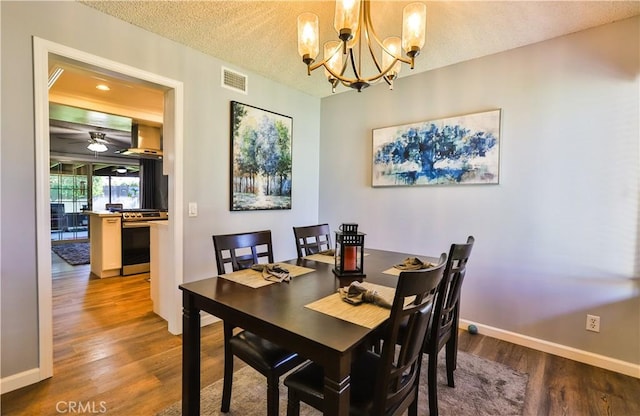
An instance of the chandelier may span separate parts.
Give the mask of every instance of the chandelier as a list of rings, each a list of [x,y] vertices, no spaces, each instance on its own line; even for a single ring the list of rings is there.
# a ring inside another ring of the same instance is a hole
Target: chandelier
[[[401,63],[407,63],[413,70],[415,57],[419,55],[425,41],[426,7],[424,3],[411,3],[404,7],[403,14],[402,37],[388,37],[381,42],[372,25],[369,0],[336,0],[334,27],[340,40],[333,40],[325,43],[323,49],[323,60],[316,63],[315,60],[319,52],[318,16],[309,12],[299,15],[297,20],[298,32],[298,52],[307,66],[308,76],[314,70],[322,66],[334,93],[338,83],[354,89],[359,91],[383,79],[393,90],[393,81],[397,78],[401,68]],[[373,65],[378,72],[366,77],[363,73],[363,58],[368,59],[365,55],[369,55]],[[381,59],[378,59],[376,52],[381,52]],[[406,56],[401,53],[403,49]]]

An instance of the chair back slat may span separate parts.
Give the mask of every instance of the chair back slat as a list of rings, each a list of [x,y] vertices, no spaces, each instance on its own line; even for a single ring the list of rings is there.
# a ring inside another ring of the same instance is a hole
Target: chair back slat
[[[216,262],[218,274],[227,274],[226,265],[231,265],[231,271],[236,271],[249,268],[254,264],[259,264],[261,259],[268,263],[274,263],[271,233],[270,229],[265,231],[220,235],[212,235],[215,252]]]
[[[293,227],[293,230],[295,239],[298,258],[318,253],[332,248],[330,228],[328,224],[320,224],[318,225],[305,226],[297,227]]]

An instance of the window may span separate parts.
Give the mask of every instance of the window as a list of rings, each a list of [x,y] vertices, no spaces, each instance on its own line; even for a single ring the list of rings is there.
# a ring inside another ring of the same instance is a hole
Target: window
[[[140,165],[116,165],[100,163],[82,162],[74,162],[51,160],[50,171],[51,237],[52,241],[63,242],[82,240],[87,241],[89,234],[89,222],[86,211],[96,211],[105,210],[107,203],[122,203],[124,209],[135,209],[140,208]]]
[[[97,210],[106,208],[106,204],[122,203],[124,209],[134,209],[140,207],[139,190],[139,178],[106,176],[94,176],[92,184],[93,196],[93,205]]]
[[[88,167],[86,163],[60,162],[52,161],[50,171],[50,195],[51,217],[51,240],[80,240],[88,238],[88,219],[84,212],[88,207]]]
[[[92,205],[94,210],[104,210],[107,204],[122,203],[124,209],[136,209],[140,208],[140,186],[139,165],[125,166],[115,166],[111,165],[95,164],[93,169],[92,188]]]

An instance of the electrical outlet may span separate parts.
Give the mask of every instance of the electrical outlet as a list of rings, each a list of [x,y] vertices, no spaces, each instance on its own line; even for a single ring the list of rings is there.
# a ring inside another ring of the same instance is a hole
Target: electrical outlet
[[[586,326],[586,330],[594,332],[600,332],[600,318],[599,316],[591,315],[587,314]]]

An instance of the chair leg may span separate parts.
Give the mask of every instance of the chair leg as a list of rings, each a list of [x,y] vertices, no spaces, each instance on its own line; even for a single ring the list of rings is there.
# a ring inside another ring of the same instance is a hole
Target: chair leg
[[[447,343],[445,349],[446,362],[447,382],[449,387],[455,387],[454,376],[454,372],[457,366],[457,337],[452,337]]]
[[[300,401],[296,394],[290,389],[288,391],[287,414],[287,416],[299,416],[300,410]]]
[[[429,354],[428,365],[428,391],[429,413],[430,416],[438,416],[437,389],[437,360],[438,362],[437,353]]]
[[[408,409],[408,416],[418,416],[418,399],[417,394],[413,401],[410,405]]]
[[[224,367],[223,390],[221,408],[221,412],[225,413],[229,412],[232,389],[233,373],[233,355],[229,341],[233,334],[233,328],[225,322],[224,325]]]
[[[267,376],[267,416],[278,416],[279,412],[279,378],[276,376]]]
[[[454,326],[452,330],[453,331],[451,335],[452,342],[454,346],[454,350],[452,356],[453,364],[454,362],[453,370],[457,369],[457,346],[459,335],[459,325],[460,315],[459,311],[460,307],[460,300],[458,300],[455,311],[455,322]]]

